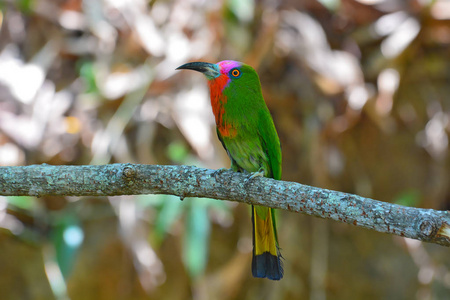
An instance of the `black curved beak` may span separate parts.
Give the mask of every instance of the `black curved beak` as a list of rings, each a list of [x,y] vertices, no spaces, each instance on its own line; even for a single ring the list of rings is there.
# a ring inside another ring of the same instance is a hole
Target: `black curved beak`
[[[182,65],[177,68],[176,69],[176,70],[183,69],[192,70],[200,72],[204,74],[208,79],[212,79],[216,78],[220,75],[220,71],[219,67],[215,64],[208,63],[204,62],[190,62],[192,63],[187,63]]]

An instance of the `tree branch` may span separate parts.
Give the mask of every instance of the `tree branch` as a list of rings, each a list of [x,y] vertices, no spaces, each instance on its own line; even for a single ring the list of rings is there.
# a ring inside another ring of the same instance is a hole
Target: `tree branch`
[[[179,196],[182,200],[186,197],[204,197],[242,202],[249,204],[266,206],[338,221],[383,232],[446,246],[450,246],[450,212],[408,207],[374,200],[351,194],[308,186],[293,182],[279,181],[270,178],[258,177],[249,180],[247,175],[229,170],[217,173],[213,170],[187,166],[176,166],[121,164],[77,166],[52,166],[44,164],[21,167],[0,167],[0,196],[45,196],[49,195],[68,196],[104,196],[150,194],[169,194]]]

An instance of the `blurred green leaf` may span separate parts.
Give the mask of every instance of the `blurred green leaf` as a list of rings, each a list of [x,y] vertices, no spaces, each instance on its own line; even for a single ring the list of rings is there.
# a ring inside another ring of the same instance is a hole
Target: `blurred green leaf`
[[[18,7],[22,13],[28,14],[32,12],[33,0],[20,0],[17,2],[18,6]],[[1,3],[0,5],[1,7]]]
[[[56,252],[56,259],[62,274],[66,278],[68,277],[74,265],[76,254],[82,243],[84,238],[84,234],[82,229],[80,226],[78,218],[69,214],[65,214],[57,221],[53,228],[52,239]]]
[[[79,63],[79,71],[80,77],[84,80],[86,91],[84,92],[89,93],[98,92],[98,88],[96,83],[95,74],[95,70],[94,65],[91,61],[87,61],[83,60]]]
[[[229,9],[240,22],[246,22],[244,23],[250,22],[253,18],[254,14],[255,6],[254,0],[228,0],[227,4]]]
[[[155,233],[159,243],[161,241],[174,223],[179,219],[182,212],[183,207],[182,206],[183,202],[179,198],[175,196],[165,195],[161,195],[160,199],[162,200],[162,208],[158,214],[155,229]]]
[[[323,5],[329,10],[334,12],[335,11],[338,9],[341,3],[341,1],[339,0],[318,0],[318,2],[319,2]]]
[[[19,208],[27,210],[32,210],[36,208],[38,204],[38,202],[35,197],[23,196],[17,196],[13,197],[7,197],[8,204],[12,205]]]
[[[175,141],[171,143],[170,143],[167,149],[168,157],[173,161],[177,163],[183,163],[184,161],[187,157],[189,153],[187,148],[185,144],[180,141]]]
[[[204,199],[192,198],[191,200],[189,213],[186,222],[186,233],[184,238],[183,259],[185,265],[191,277],[195,278],[204,273],[208,257],[208,253],[210,228],[210,222],[208,217],[207,204]]]
[[[414,207],[419,205],[421,198],[421,194],[418,190],[412,189],[410,190],[405,191],[395,198],[394,203],[401,205],[406,206]]]

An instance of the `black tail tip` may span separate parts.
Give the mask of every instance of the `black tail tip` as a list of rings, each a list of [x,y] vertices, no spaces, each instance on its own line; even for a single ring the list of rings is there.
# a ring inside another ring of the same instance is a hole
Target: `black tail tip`
[[[271,254],[268,252],[264,252],[263,254],[257,255],[253,255],[252,264],[252,273],[253,277],[262,278],[267,278],[271,280],[279,280],[283,278],[283,269],[280,255],[276,256]]]

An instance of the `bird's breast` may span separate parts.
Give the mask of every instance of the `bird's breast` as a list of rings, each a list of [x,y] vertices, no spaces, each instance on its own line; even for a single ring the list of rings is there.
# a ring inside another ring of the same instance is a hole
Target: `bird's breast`
[[[228,83],[229,82],[220,77],[218,79],[210,81],[209,85],[210,89],[211,104],[216,123],[217,129],[223,137],[233,138],[237,133],[236,123],[231,120],[230,121],[227,117],[226,105],[228,100],[226,95],[223,92],[223,90]]]

